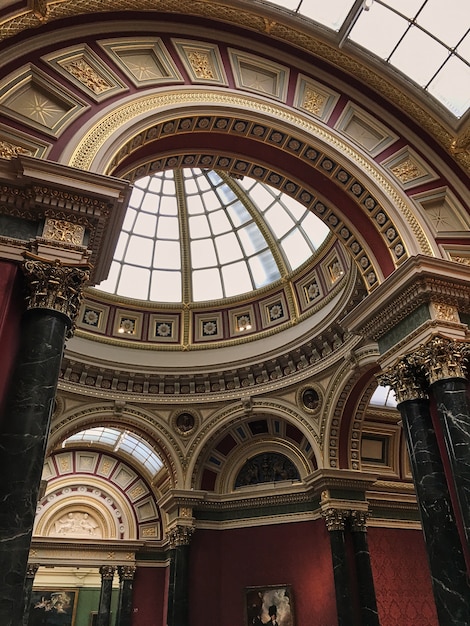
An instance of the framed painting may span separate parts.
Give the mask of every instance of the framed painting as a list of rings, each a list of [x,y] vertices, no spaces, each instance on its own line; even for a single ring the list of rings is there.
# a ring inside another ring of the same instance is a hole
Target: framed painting
[[[293,602],[291,587],[288,585],[275,585],[271,586],[249,587],[245,589],[245,600],[246,622],[247,626],[295,626]]]
[[[35,589],[32,591],[28,626],[75,626],[75,620],[78,598],[78,590],[70,589],[52,589]]]

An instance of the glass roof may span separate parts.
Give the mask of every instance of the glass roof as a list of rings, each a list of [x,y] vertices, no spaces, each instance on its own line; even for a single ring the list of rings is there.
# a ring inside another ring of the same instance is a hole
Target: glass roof
[[[326,3],[315,0],[269,0],[273,4],[289,9],[337,32],[338,43],[341,47],[347,42],[352,42],[368,50],[401,72],[434,97],[457,118],[463,117],[470,105],[470,9],[469,0],[391,0],[365,0],[361,3],[356,0],[330,0]]]
[[[179,170],[159,172],[136,181],[108,278],[97,287],[109,293],[136,299],[172,303],[215,300],[239,295],[267,286],[296,269],[312,256],[328,235],[329,228],[300,203],[283,193],[265,184],[246,177],[236,179],[223,172],[186,168]]]
[[[105,427],[93,427],[79,432],[64,440],[62,447],[65,447],[69,443],[85,442],[89,444],[97,443],[109,447],[115,452],[120,450],[125,452],[139,461],[149,471],[151,475],[155,475],[163,466],[162,461],[146,441],[139,436],[127,430]]]
[[[395,408],[397,405],[397,403],[394,391],[388,386],[378,386],[371,397],[370,404],[376,406]]]

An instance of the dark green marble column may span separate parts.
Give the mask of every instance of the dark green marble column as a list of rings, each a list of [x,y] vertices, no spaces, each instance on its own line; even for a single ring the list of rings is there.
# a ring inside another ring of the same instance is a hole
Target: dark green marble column
[[[24,604],[24,587],[32,532],[51,419],[65,340],[78,309],[81,286],[88,277],[87,271],[82,268],[68,268],[58,263],[52,264],[36,259],[28,259],[23,267],[29,288],[28,307],[22,319],[20,343],[9,385],[5,406],[0,422],[0,545],[0,625],[5,626],[17,626],[22,623]]]
[[[464,626],[470,625],[470,588],[467,577],[466,566],[443,464],[432,422],[427,394],[427,385],[420,363],[413,357],[404,357],[380,379],[383,384],[390,384],[395,391],[402,420],[405,438],[408,449],[431,573],[432,585],[439,621],[441,625]]]
[[[133,583],[136,567],[134,566],[118,566],[118,572],[120,584],[119,587],[119,594],[117,614],[115,626],[131,626],[132,622],[133,596]]]
[[[111,610],[112,588],[113,581],[115,570],[115,566],[106,565],[100,566],[101,582],[101,587],[98,612],[96,626],[110,626],[111,620]]]
[[[350,626],[354,623],[349,576],[349,570],[347,560],[345,540],[345,525],[349,515],[349,511],[345,511],[333,508],[329,508],[322,511],[329,533],[332,557],[338,625],[339,626]]]
[[[380,626],[376,598],[367,538],[367,529],[366,525],[367,513],[362,511],[352,510],[350,517],[350,526],[354,552],[357,581],[361,613],[361,626]]]
[[[167,626],[189,626],[189,554],[191,537],[194,531],[193,527],[177,526],[169,532],[170,548],[170,568],[168,598],[168,605]]]
[[[27,569],[25,580],[24,589],[24,604],[23,617],[22,626],[28,626],[29,620],[32,591],[34,582],[34,579],[39,566],[38,564],[28,564]]]

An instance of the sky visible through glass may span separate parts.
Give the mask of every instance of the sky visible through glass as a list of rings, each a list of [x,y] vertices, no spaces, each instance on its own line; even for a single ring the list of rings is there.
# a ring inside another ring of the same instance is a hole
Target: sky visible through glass
[[[63,443],[63,447],[70,443],[85,442],[92,444],[99,444],[110,448],[115,452],[120,450],[126,452],[141,462],[153,476],[163,466],[162,461],[145,440],[130,431],[107,427],[93,427],[79,432],[66,439]]]
[[[470,0],[365,0],[359,8],[355,0],[329,0],[325,2],[318,0],[269,0],[270,3],[293,11],[337,32],[338,42],[345,46],[351,42],[371,52],[401,72],[434,97],[457,118],[463,117],[470,105]]]
[[[329,228],[300,203],[283,193],[260,182],[246,177],[234,179],[227,174],[208,170],[186,168],[153,174],[135,182],[133,191],[108,278],[98,288],[110,293],[136,299],[172,303],[215,300],[244,294],[271,284],[295,270],[313,255],[329,234]]]

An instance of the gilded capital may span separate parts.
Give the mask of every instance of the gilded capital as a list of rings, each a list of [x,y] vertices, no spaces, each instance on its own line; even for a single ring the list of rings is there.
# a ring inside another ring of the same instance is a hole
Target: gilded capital
[[[113,566],[109,565],[104,565],[100,566],[99,571],[101,575],[102,580],[112,580],[114,577],[115,569],[117,569]]]
[[[422,360],[414,355],[407,355],[390,367],[377,377],[378,383],[385,386],[390,386],[395,393],[398,404],[407,400],[413,400],[417,399],[428,398],[428,387],[423,368]]]
[[[328,531],[343,531],[350,514],[349,510],[338,509],[334,508],[330,508],[322,510],[322,515],[325,520],[326,525]]]
[[[367,528],[366,529],[367,520],[370,515],[370,513],[366,511],[352,510],[350,516],[350,527],[353,532],[366,532]]]
[[[89,278],[90,270],[89,266],[83,265],[71,266],[62,264],[59,260],[52,262],[28,255],[23,264],[23,271],[29,287],[29,294],[27,295],[28,309],[47,309],[59,312],[68,317],[72,324],[78,315],[82,294],[82,290]]]
[[[118,566],[118,573],[120,581],[133,580],[136,570],[136,566],[126,565],[124,566]]]
[[[189,545],[193,534],[195,529],[189,526],[177,525],[168,531],[167,536],[169,540],[170,546],[172,549],[181,546]]]
[[[466,368],[465,363],[467,359],[467,344],[442,337],[436,336],[419,348],[418,353],[422,360],[424,369],[430,385],[440,380],[450,378],[465,378],[465,372]]]

